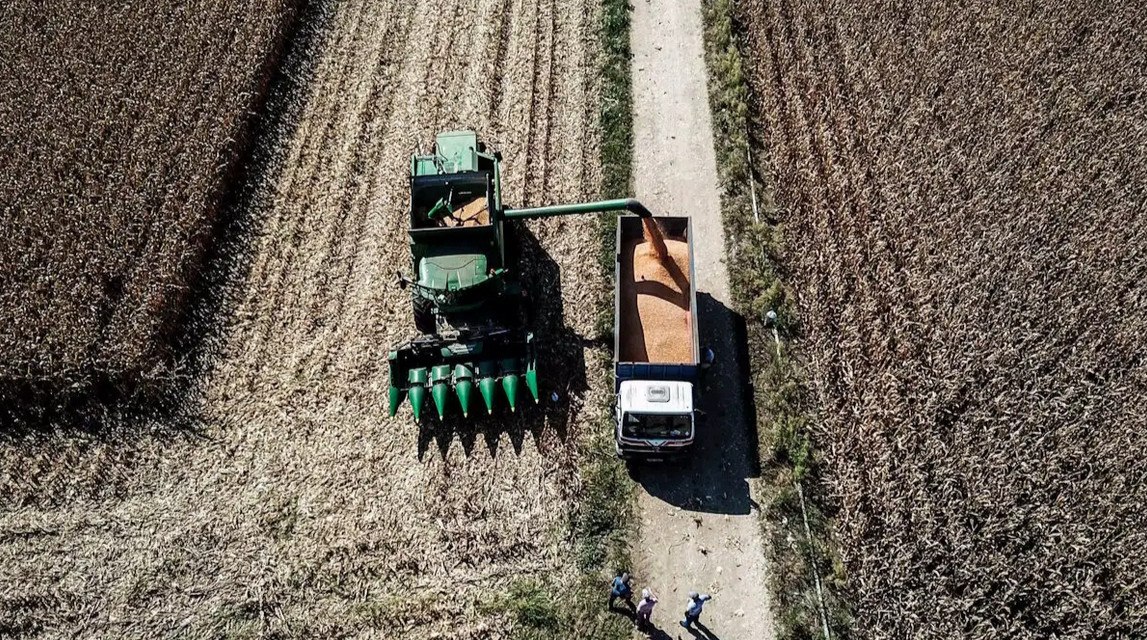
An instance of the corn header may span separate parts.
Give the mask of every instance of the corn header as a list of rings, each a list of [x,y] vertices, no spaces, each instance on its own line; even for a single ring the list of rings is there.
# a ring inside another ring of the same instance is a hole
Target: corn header
[[[522,220],[596,212],[631,212],[646,218],[652,214],[633,198],[517,209],[504,208],[500,189],[501,155],[486,148],[473,131],[439,133],[431,153],[411,157],[409,236],[413,274],[398,273],[399,286],[410,289],[416,336],[389,352],[389,413],[393,416],[408,397],[416,420],[420,421],[428,394],[440,419],[454,409],[467,416],[479,400],[486,413],[494,413],[502,403],[513,412],[527,394],[534,403],[540,399],[535,337],[526,319],[528,304],[520,279],[515,228]]]

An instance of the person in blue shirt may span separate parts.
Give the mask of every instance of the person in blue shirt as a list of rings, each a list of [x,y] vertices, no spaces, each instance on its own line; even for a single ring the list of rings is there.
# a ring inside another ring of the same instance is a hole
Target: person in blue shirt
[[[620,599],[626,602],[631,610],[636,611],[636,607],[632,600],[632,588],[630,584],[631,578],[627,572],[622,572],[613,579],[608,604],[610,610],[615,609],[615,600]]]
[[[696,592],[690,592],[686,610],[685,611],[685,619],[679,622],[681,626],[687,629],[691,629],[693,624],[697,623],[702,612],[704,603],[712,598],[706,594],[699,594]]]

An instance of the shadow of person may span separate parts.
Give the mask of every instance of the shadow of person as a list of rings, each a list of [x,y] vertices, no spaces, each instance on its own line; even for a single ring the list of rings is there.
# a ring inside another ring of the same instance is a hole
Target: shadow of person
[[[617,615],[621,615],[632,621],[636,621],[636,607],[633,603],[626,600],[621,600],[622,603],[627,606],[621,607],[617,606],[614,604],[608,606],[609,612]]]
[[[708,640],[721,640],[718,636],[704,624],[699,621],[693,624],[696,630],[700,635],[694,634],[698,637]]]

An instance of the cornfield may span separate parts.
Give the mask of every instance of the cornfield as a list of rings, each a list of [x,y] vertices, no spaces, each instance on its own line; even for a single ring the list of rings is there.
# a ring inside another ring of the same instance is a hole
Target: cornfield
[[[503,197],[508,204],[524,206],[592,198],[601,189],[600,2],[461,0],[445,3],[359,0],[306,5],[297,28],[309,43],[285,54],[282,124],[262,132],[257,147],[267,168],[244,181],[243,211],[229,211],[223,235],[236,254],[220,280],[224,327],[203,346],[208,367],[187,402],[194,419],[187,429],[156,416],[139,424],[25,434],[3,441],[0,458],[0,635],[108,637],[342,637],[494,639],[520,636],[512,604],[541,591],[569,593],[579,577],[568,528],[583,490],[582,447],[612,389],[606,376],[607,353],[592,338],[607,295],[592,216],[530,222],[525,270],[546,341],[538,361],[544,384],[561,395],[561,403],[481,421],[419,429],[406,407],[393,419],[386,414],[387,351],[414,333],[409,294],[394,283],[394,269],[408,269],[409,154],[428,147],[438,131],[470,127],[504,156]]]
[[[1140,637],[1147,633],[1146,522],[1147,421],[1141,408],[1147,395],[1147,253],[1147,40],[1142,3],[1001,3],[973,0],[941,4],[743,1],[738,5],[755,106],[754,133],[787,250],[782,260],[797,297],[802,324],[798,344],[809,379],[825,493],[832,505],[857,638],[1047,638]]]
[[[73,0],[48,3],[14,0],[0,10],[0,57],[6,69],[0,77],[0,130],[6,142],[0,158],[0,379],[7,387],[58,390],[72,384],[100,381],[119,383],[162,374],[167,342],[193,287],[221,200],[225,196],[252,119],[285,42],[298,3],[292,0],[113,3]]]

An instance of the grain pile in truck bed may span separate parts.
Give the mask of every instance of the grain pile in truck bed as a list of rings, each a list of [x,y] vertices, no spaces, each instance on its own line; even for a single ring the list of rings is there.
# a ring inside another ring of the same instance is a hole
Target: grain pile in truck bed
[[[621,281],[622,295],[620,360],[634,362],[679,363],[692,361],[692,350],[690,309],[689,256],[687,243],[682,239],[667,237],[663,239],[668,259],[662,260],[657,254],[656,246],[661,238],[657,230],[646,226],[646,239],[624,242],[622,249]]]

